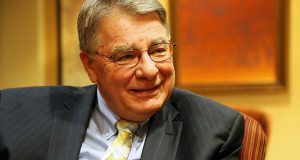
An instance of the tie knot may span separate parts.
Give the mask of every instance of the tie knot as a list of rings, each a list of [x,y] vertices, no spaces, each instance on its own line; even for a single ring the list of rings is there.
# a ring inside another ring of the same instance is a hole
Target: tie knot
[[[126,130],[127,131],[131,133],[131,134],[135,132],[139,127],[139,124],[135,122],[131,121],[123,120],[125,119],[120,119],[118,122],[117,120],[116,127],[119,132],[122,131]]]

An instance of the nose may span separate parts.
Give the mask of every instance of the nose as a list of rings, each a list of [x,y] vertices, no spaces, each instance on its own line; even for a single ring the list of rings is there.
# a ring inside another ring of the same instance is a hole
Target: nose
[[[157,75],[159,71],[157,67],[156,66],[155,62],[153,61],[152,60],[146,50],[145,52],[141,53],[140,61],[137,68],[135,73],[137,78],[145,79],[149,80],[153,80]]]

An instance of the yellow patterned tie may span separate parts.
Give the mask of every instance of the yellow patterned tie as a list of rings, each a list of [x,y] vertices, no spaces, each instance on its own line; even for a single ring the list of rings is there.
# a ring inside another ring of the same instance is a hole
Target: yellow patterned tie
[[[118,135],[116,139],[114,140],[113,140],[108,149],[109,155],[106,160],[127,160],[132,144],[132,134],[137,130],[139,126],[138,123],[130,121],[126,121],[126,120],[121,119],[116,123],[116,127],[118,131]]]

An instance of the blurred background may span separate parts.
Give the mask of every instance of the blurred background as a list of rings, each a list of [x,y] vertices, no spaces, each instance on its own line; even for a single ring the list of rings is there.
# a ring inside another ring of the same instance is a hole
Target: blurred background
[[[10,0],[8,1],[0,0],[0,89],[16,87],[54,85],[62,84],[67,85],[81,85],[90,84],[79,61],[78,50],[77,42],[71,41],[77,38],[76,27],[77,8],[80,6],[79,0],[62,0],[59,6],[67,12],[59,12],[58,5],[59,1],[39,0]],[[288,8],[285,15],[286,24],[284,24],[286,37],[284,41],[286,47],[284,51],[285,63],[286,63],[285,72],[286,86],[284,90],[273,92],[227,92],[199,93],[210,97],[222,103],[245,110],[253,110],[262,113],[267,117],[268,123],[268,142],[266,160],[300,159],[300,152],[297,150],[300,143],[300,55],[300,23],[299,19],[300,15],[300,0],[289,0]],[[167,9],[169,14],[172,10],[171,0],[160,0]],[[71,50],[72,56],[69,54],[61,54]],[[68,30],[64,30],[61,26],[67,26]],[[176,20],[176,17],[169,17],[169,19]],[[73,8],[67,8],[71,4]]]

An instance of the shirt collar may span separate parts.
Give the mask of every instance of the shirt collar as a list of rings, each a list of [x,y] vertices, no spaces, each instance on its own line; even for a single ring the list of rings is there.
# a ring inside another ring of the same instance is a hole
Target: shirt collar
[[[117,133],[117,131],[115,127],[116,122],[121,118],[113,112],[108,106],[100,93],[98,89],[97,88],[97,93],[98,105],[101,117],[102,115],[104,120],[105,119],[107,122],[109,127],[108,127],[106,132],[108,135],[106,136],[108,140],[110,138]]]

